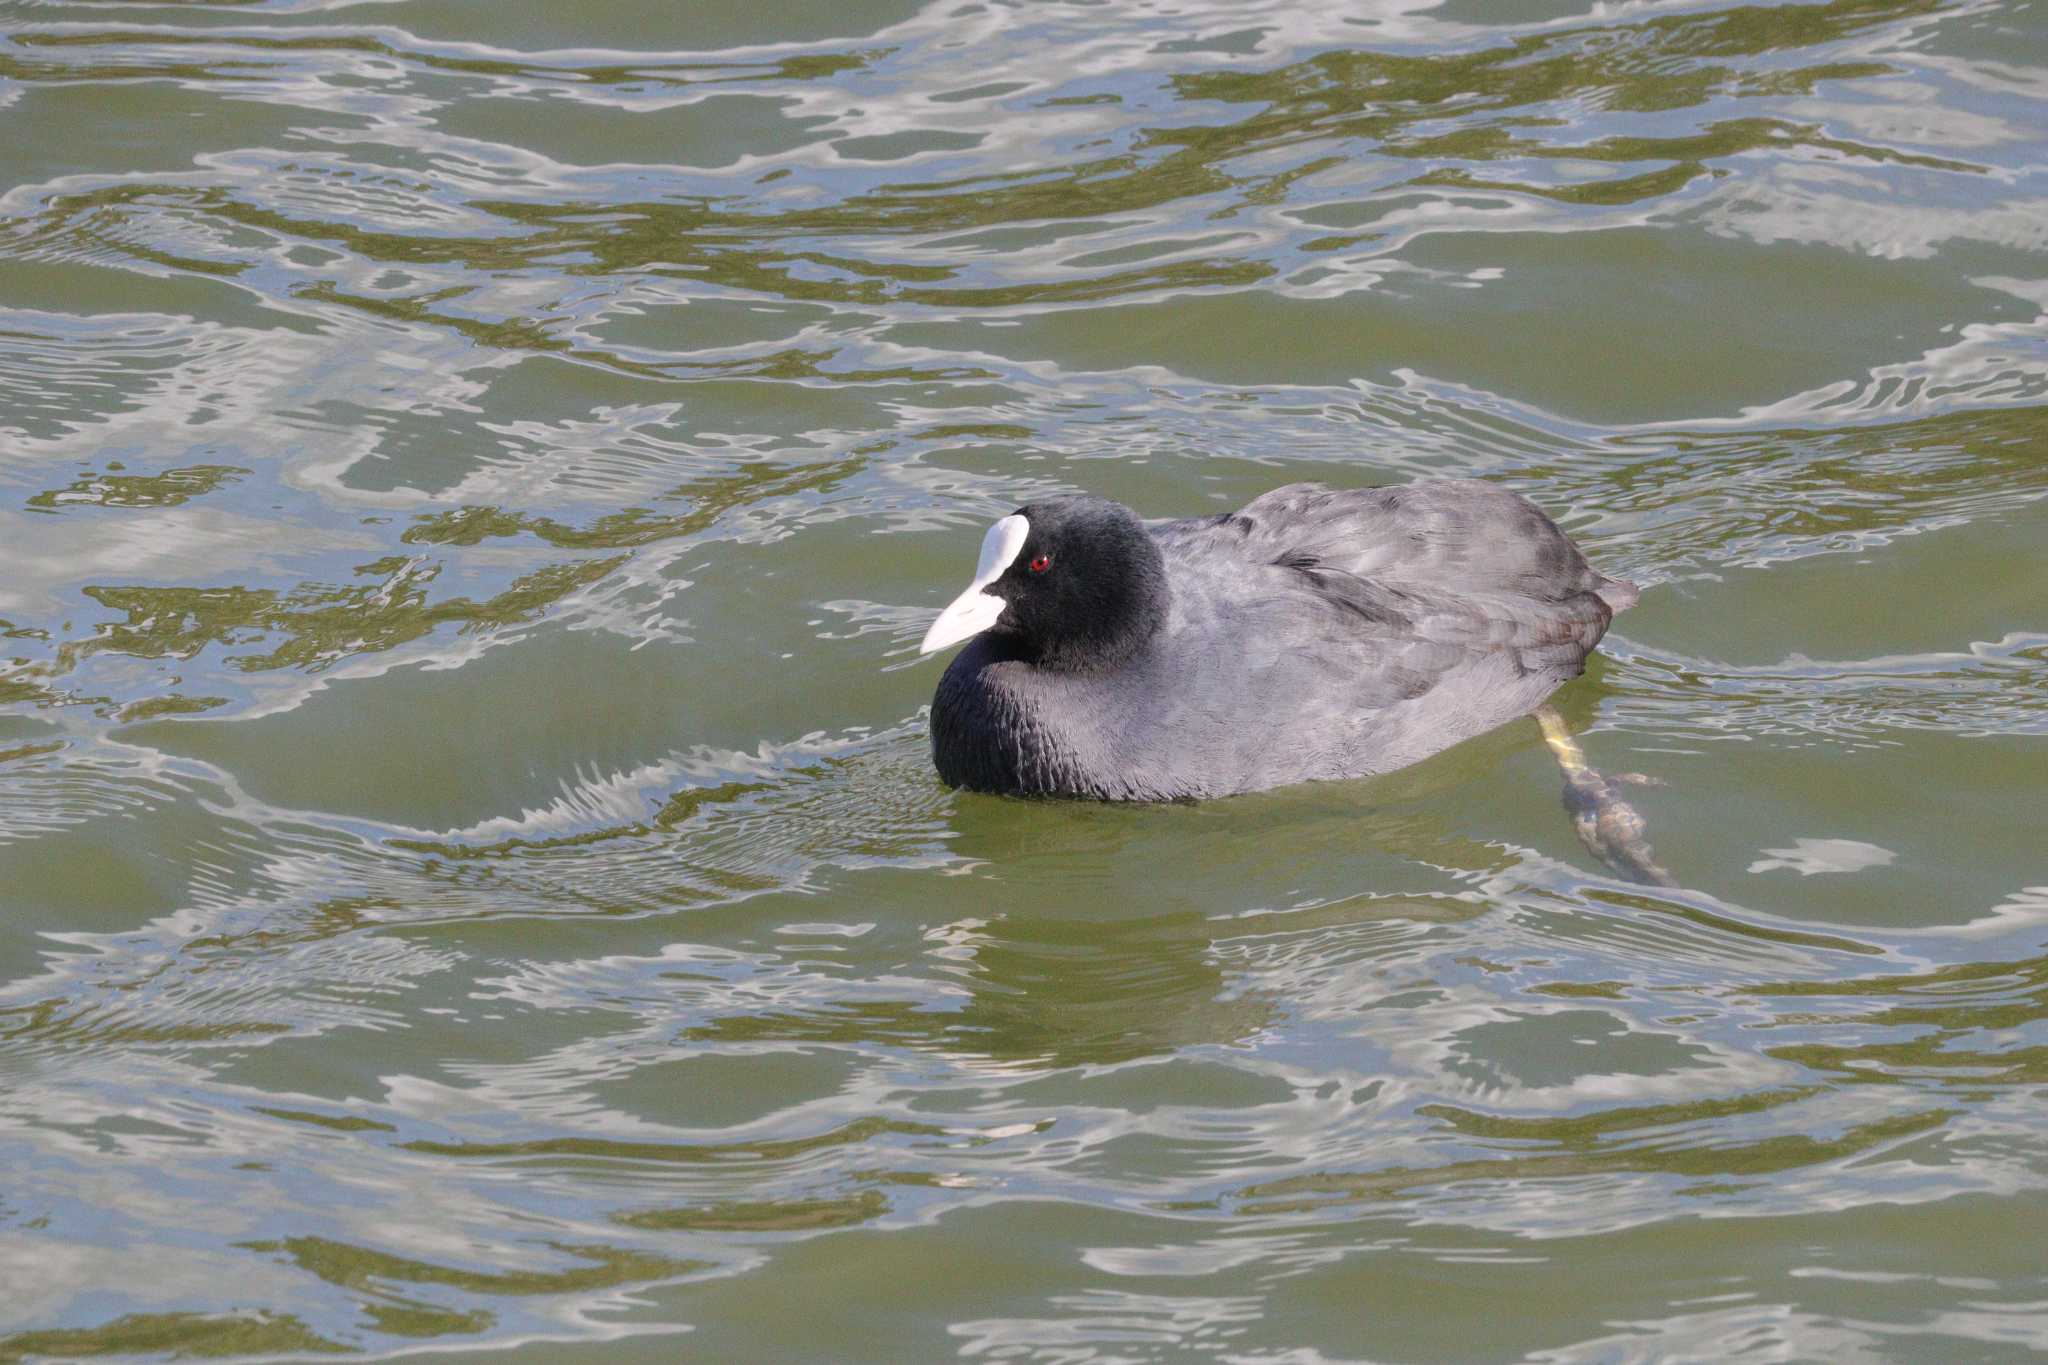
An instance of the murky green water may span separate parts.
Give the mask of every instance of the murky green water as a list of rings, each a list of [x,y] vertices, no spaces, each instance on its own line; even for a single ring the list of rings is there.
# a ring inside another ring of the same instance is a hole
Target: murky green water
[[[2048,6],[1879,0],[1777,5],[1522,3],[645,3],[0,1],[0,1358],[479,1349],[537,1360],[1233,1359],[2019,1358],[2048,1346],[2048,854]],[[924,622],[963,583],[985,522],[1043,491],[1090,488],[1159,515],[1226,509],[1284,481],[1388,482],[1433,472],[1494,477],[1541,501],[1645,597],[1561,703],[1597,764],[1663,778],[1640,802],[1682,891],[1616,882],[1575,845],[1534,726],[1515,725],[1390,779],[1161,810],[1015,803],[946,793],[926,760]]]

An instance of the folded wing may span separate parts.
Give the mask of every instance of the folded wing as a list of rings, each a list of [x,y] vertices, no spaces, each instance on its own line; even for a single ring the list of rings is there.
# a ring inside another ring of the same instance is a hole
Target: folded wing
[[[1615,613],[1637,600],[1634,586],[1599,574],[1543,512],[1511,492],[1480,481],[1434,481],[1399,487],[1337,490],[1306,482],[1275,489],[1232,514],[1163,526],[1159,532],[1207,577],[1227,575],[1259,584],[1259,609],[1314,623],[1304,638],[1321,645],[1320,669],[1344,669],[1356,704],[1379,707],[1417,699],[1448,683],[1441,705],[1468,698],[1480,729],[1532,707],[1560,683],[1578,674]]]

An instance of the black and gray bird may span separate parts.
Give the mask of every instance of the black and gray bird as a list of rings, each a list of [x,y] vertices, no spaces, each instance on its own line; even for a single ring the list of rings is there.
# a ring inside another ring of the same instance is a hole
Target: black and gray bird
[[[1522,497],[1482,481],[1460,480],[1349,490],[1297,483],[1266,493],[1236,513],[1147,523],[1116,501],[1070,496],[1028,504],[989,529],[972,584],[931,624],[922,652],[970,641],[945,671],[932,704],[931,736],[937,773],[950,785],[994,793],[1139,801],[1202,799],[1314,780],[1362,777],[1404,767],[1537,708],[1559,685],[1578,675],[1615,613],[1636,602],[1635,586],[1599,574],[1551,520]]]

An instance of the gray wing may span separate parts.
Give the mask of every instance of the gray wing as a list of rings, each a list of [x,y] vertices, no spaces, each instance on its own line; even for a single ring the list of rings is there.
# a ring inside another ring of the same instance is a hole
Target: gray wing
[[[1634,589],[1595,572],[1570,540],[1534,505],[1508,490],[1477,480],[1439,480],[1398,487],[1335,490],[1313,483],[1291,484],[1268,493],[1215,524],[1234,533],[1251,560],[1297,560],[1305,567],[1377,583],[1388,589],[1561,602],[1589,592],[1602,597],[1612,612],[1634,603]]]
[[[1615,613],[1636,601],[1634,586],[1601,576],[1543,513],[1512,492],[1478,481],[1434,481],[1399,487],[1335,491],[1314,483],[1289,485],[1265,494],[1235,514],[1164,524],[1153,531],[1176,566],[1176,592],[1187,587],[1193,616],[1262,618],[1261,638],[1280,641],[1287,657],[1243,660],[1243,670],[1308,699],[1345,697],[1351,707],[1385,711],[1371,723],[1374,769],[1397,766],[1531,710],[1559,685],[1578,674]]]

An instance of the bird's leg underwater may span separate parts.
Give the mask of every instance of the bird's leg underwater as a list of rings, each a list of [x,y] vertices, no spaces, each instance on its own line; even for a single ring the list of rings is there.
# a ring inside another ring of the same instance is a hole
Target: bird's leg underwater
[[[1654,852],[1646,837],[1646,824],[1640,814],[1620,796],[1616,783],[1652,784],[1655,780],[1638,774],[1620,774],[1610,780],[1588,765],[1583,751],[1554,707],[1545,704],[1532,713],[1562,770],[1564,781],[1562,799],[1582,844],[1600,861],[1630,879],[1650,885],[1676,886],[1676,879],[1655,860]]]

